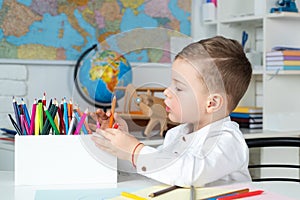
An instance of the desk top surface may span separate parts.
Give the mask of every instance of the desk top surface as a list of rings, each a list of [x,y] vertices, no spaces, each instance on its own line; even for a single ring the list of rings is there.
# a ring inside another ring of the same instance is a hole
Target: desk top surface
[[[265,191],[259,198],[255,197],[246,198],[248,199],[277,199],[286,200],[299,199],[300,193],[300,184],[290,183],[248,183],[246,184],[237,184],[224,187],[231,187],[235,189],[243,187],[247,187],[251,190],[258,189],[262,189]],[[28,200],[35,199],[35,195],[37,191],[48,190],[47,186],[14,186],[14,172],[10,171],[0,171],[0,189],[1,199],[6,200],[15,200],[24,199]],[[160,183],[137,174],[120,173],[118,179],[117,189],[124,188],[134,188],[138,187],[140,188],[144,188],[156,185],[162,185]],[[57,186],[56,188],[52,188],[49,190],[57,191],[60,189],[72,189],[72,187],[67,187]],[[91,189],[99,189],[99,187],[91,187]],[[111,189],[106,188],[110,191]]]

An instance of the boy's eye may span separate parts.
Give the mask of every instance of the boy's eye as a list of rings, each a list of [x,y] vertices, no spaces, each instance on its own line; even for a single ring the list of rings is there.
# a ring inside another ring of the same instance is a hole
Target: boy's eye
[[[181,91],[183,90],[177,87],[175,87],[175,90],[177,91]]]

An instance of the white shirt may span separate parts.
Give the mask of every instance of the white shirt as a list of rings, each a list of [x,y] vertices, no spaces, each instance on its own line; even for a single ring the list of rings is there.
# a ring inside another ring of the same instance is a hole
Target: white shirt
[[[250,175],[248,170],[249,152],[242,134],[237,123],[231,121],[229,117],[223,119],[206,126],[192,133],[193,126],[189,124],[180,125],[168,131],[165,138],[163,145],[157,148],[146,146],[142,148],[138,157],[136,165],[138,173],[169,185],[188,186],[192,185],[197,186],[212,186],[237,182],[244,182],[251,181]]]

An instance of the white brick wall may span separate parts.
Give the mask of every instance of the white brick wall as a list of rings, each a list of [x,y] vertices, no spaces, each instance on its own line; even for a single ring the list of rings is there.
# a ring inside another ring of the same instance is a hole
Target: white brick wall
[[[7,114],[9,113],[13,114],[12,99],[13,96],[16,96],[17,100],[21,101],[20,100],[20,97],[24,97],[26,96],[28,91],[27,84],[28,76],[27,69],[26,65],[22,65],[10,63],[1,63],[0,66],[0,127],[4,127],[13,128],[10,122]]]
[[[15,96],[18,103],[21,103],[21,98],[24,98],[24,100],[30,113],[31,113],[31,106],[35,98],[41,98],[45,91],[47,94],[47,100],[55,98],[60,99],[64,97],[68,99],[72,98],[73,102],[77,103],[83,107],[88,106],[78,95],[74,86],[73,75],[75,62],[71,61],[47,61],[11,60],[0,59],[0,127],[13,128],[10,122],[7,114],[9,113],[13,114],[12,97]],[[133,84],[138,87],[148,85],[146,86],[167,87],[171,81],[171,65],[132,63],[131,62],[133,75]],[[118,106],[117,110],[123,110],[123,98],[118,101]]]

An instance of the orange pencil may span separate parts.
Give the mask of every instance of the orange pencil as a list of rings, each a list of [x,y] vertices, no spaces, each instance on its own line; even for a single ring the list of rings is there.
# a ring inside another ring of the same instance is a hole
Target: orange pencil
[[[116,96],[114,96],[112,101],[111,108],[111,115],[109,121],[109,128],[112,128],[113,126],[114,120],[114,116],[113,118],[114,114],[116,105]]]
[[[68,105],[67,103],[68,109],[68,119],[70,125],[72,118],[72,114],[73,108],[72,101],[70,98],[69,103]]]

